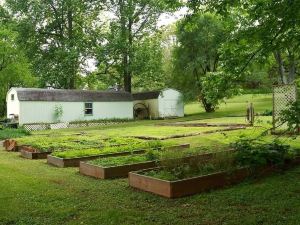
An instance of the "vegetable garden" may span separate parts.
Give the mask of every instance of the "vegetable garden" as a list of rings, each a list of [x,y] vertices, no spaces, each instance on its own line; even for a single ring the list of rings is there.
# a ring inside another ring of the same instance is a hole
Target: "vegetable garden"
[[[56,173],[67,174],[73,180],[72,175],[89,186],[92,181],[94,185],[101,187],[104,183],[100,181],[94,181],[90,177],[101,179],[110,179],[105,185],[109,186],[122,183],[122,188],[130,186],[134,188],[126,188],[126,193],[134,198],[147,198],[151,195],[136,190],[142,190],[169,198],[183,197],[220,188],[239,183],[245,180],[252,180],[290,169],[299,164],[299,152],[300,144],[298,136],[271,136],[267,131],[272,128],[272,118],[268,116],[258,116],[253,127],[247,125],[244,118],[238,115],[230,117],[224,117],[220,112],[217,118],[202,118],[201,114],[196,117],[190,115],[184,119],[180,119],[161,121],[151,121],[131,122],[126,124],[103,127],[67,129],[54,131],[50,130],[35,132],[15,139],[21,153],[30,152],[45,154],[42,158],[52,158],[61,160],[54,166],[61,167],[80,167],[72,169],[61,169],[41,164],[37,161],[22,160],[22,164],[29,166],[38,164],[41,171],[39,176],[47,176],[47,171],[52,169]],[[144,135],[151,137],[167,137],[172,134],[184,135],[194,133],[200,133],[194,136],[186,136],[164,140],[145,140],[133,136]],[[243,127],[243,130],[219,131],[229,127]],[[84,176],[77,176],[78,171]],[[184,198],[188,203],[190,198]],[[121,179],[128,177],[128,181]],[[6,153],[15,155],[19,153]],[[85,193],[89,193],[88,188]]]

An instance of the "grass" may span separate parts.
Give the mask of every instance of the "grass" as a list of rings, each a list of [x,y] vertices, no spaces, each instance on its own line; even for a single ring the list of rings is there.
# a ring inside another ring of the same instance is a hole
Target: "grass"
[[[44,160],[33,161],[20,158],[18,153],[10,153],[0,150],[0,203],[0,224],[28,225],[53,224],[77,225],[81,224],[98,225],[120,224],[124,225],[197,224],[209,225],[226,224],[232,225],[249,224],[279,225],[294,224],[299,224],[300,218],[300,167],[259,180],[250,180],[241,184],[225,189],[174,200],[165,199],[154,195],[129,188],[127,179],[103,180],[97,180],[82,176],[78,173],[78,169],[70,168],[61,169],[47,165]],[[129,133],[141,135],[166,135],[158,124],[164,122],[187,121],[195,120],[200,121],[217,118],[211,122],[230,121],[240,121],[244,120],[246,101],[253,101],[257,112],[263,112],[267,109],[271,110],[271,95],[245,95],[230,100],[214,113],[204,113],[197,103],[186,106],[187,117],[174,120],[158,121],[140,121],[102,127],[94,127],[48,131],[33,132],[32,138],[35,137],[37,142],[43,137],[63,138],[78,138],[82,136],[91,141],[96,141],[111,137],[127,136]],[[167,140],[169,144],[179,144],[190,143],[192,147],[199,146],[207,147],[212,151],[222,149],[241,135],[252,137],[258,136],[265,128],[270,126],[266,117],[263,127],[250,128],[243,130]],[[283,141],[292,145],[300,147],[300,138],[294,139],[282,137]],[[183,132],[190,132],[189,128]],[[273,138],[266,135],[266,139]]]
[[[298,224],[299,220],[300,200],[300,167],[296,168],[283,173],[259,180],[245,182],[229,188],[175,200],[170,200],[129,188],[127,179],[105,180],[96,180],[79,175],[77,170],[72,168],[61,169],[45,165],[45,161],[31,161],[20,158],[17,153],[8,153],[0,151],[0,194],[1,202],[6,204],[0,204],[0,224],[36,225],[45,224],[58,224],[75,225],[84,224],[95,225],[102,224],[106,225],[111,224],[137,225],[178,224],[232,224],[236,225],[245,224],[258,224],[275,225]]]
[[[251,101],[254,105],[255,111],[257,113],[262,113],[268,110],[272,110],[272,94],[248,94],[247,95],[243,95],[235,97],[231,99],[225,100],[225,102],[221,103],[216,112],[212,113],[205,113],[201,104],[197,102],[189,104],[185,106],[185,114],[191,116],[190,119],[194,119],[194,118],[199,116],[202,118],[211,118],[224,117],[241,116],[245,116],[247,106]]]

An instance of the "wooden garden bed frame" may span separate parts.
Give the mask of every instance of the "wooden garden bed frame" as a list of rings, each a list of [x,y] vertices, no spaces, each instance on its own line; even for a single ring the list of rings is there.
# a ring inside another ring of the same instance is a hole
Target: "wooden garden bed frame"
[[[199,123],[195,122],[191,123],[185,122],[177,122],[173,123],[162,123],[157,125],[160,126],[167,126],[184,127],[251,127],[253,126],[249,124],[235,123]]]
[[[6,139],[5,141],[4,139],[3,146],[6,151],[10,151],[15,152],[19,151],[18,144],[17,146],[17,141],[12,139]]]
[[[53,152],[50,151],[46,152],[42,152],[30,146],[26,146],[24,145],[19,147],[20,149],[20,154],[23,158],[35,160],[40,159],[47,159],[47,156]]]
[[[141,154],[145,153],[148,149],[144,149],[140,150],[131,151],[112,153],[95,155],[93,156],[78,157],[74,158],[61,158],[50,155],[47,156],[47,163],[51,165],[63,168],[64,167],[79,167],[80,165],[80,161],[86,161],[93,160],[99,158],[106,158],[111,157],[124,156],[132,154]],[[168,147],[166,147],[167,150],[176,149],[182,149],[189,148],[191,144],[182,144],[180,145],[176,145]]]
[[[160,137],[146,136],[128,136],[131,137],[144,140],[163,140],[174,139],[188,137],[203,135],[208,134],[223,132],[233,131],[238,130],[245,129],[248,127],[244,126],[239,126],[241,127],[230,127],[221,129],[205,131],[193,133],[187,134],[175,135],[164,137],[158,138]]]
[[[88,162],[83,162],[83,160],[80,164],[79,170],[82,175],[90,176],[99,179],[106,179],[119,178],[128,177],[128,173],[134,171],[142,170],[157,167],[158,164],[162,162],[163,161],[144,161],[144,162],[128,164],[115,166],[105,167],[99,165],[95,165]],[[176,160],[180,160],[184,163],[188,163],[191,160],[197,160],[198,162],[205,161],[212,159],[213,157],[219,153],[231,153],[235,151],[231,150],[230,150],[228,151],[219,152],[211,153],[199,154],[188,156],[178,159],[174,158],[174,162]],[[169,159],[169,161],[171,160],[173,159]]]
[[[260,177],[268,175],[278,170],[278,168],[273,166],[268,166],[258,169],[253,172],[248,168],[241,168],[231,172],[219,172],[197,177],[189,178],[181,180],[171,181],[164,180],[144,175],[143,173],[154,169],[143,170],[129,173],[129,185],[134,188],[159,195],[168,198],[177,198],[191,195],[196,194],[214,189],[220,188],[239,183],[254,174],[256,177]],[[300,165],[300,157],[297,157],[296,159],[290,162],[287,162],[284,169],[287,169],[291,167],[296,165]],[[161,168],[153,168],[159,170]]]

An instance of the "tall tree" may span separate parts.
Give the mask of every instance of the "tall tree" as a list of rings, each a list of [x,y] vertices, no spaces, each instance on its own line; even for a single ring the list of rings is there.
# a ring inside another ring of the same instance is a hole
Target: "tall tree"
[[[296,0],[284,0],[280,1],[268,0],[253,0],[249,1],[243,0],[236,0],[232,1],[222,0],[199,0],[200,3],[207,5],[206,9],[212,10],[225,17],[235,17],[239,20],[236,24],[235,34],[232,43],[236,43],[234,47],[232,44],[229,48],[237,50],[233,52],[231,59],[233,59],[227,64],[232,71],[232,65],[240,69],[236,72],[241,72],[255,60],[263,61],[268,60],[269,55],[273,56],[277,65],[278,83],[290,83],[294,81],[299,72],[300,56],[300,1]]]
[[[77,79],[85,62],[88,57],[92,42],[95,29],[101,24],[98,20],[101,7],[101,1],[93,0],[89,1],[75,0],[39,0],[31,1],[7,0],[7,5],[12,12],[19,24],[20,41],[27,50],[28,56],[33,63],[35,73],[40,76],[41,86],[50,85],[57,88],[66,88],[71,89],[75,88]]]
[[[138,73],[135,69],[134,62],[141,59],[141,55],[137,56],[141,51],[141,47],[145,49],[145,44],[148,42],[149,47],[149,39],[157,30],[157,22],[161,14],[174,9],[179,6],[178,1],[158,0],[112,0],[107,3],[108,11],[115,15],[110,24],[110,32],[106,40],[106,48],[99,52],[98,55],[99,64],[106,64],[103,66],[105,73],[113,66],[121,77],[120,82],[123,84],[125,91],[132,92],[132,77]],[[151,60],[151,57],[145,56],[145,60]],[[136,57],[140,59],[135,59]]]
[[[0,84],[1,82],[0,91],[0,114],[2,117],[5,113],[6,107],[6,94],[8,90],[12,87],[26,86],[30,86],[34,85],[35,79],[31,76],[30,65],[24,53],[23,49],[18,46],[17,41],[18,33],[14,31],[15,25],[10,17],[6,11],[0,6]]]
[[[193,13],[193,14],[187,16],[178,23],[176,36],[178,43],[174,51],[174,83],[179,89],[184,90],[185,95],[192,99],[199,98],[207,112],[211,112],[215,110],[219,100],[229,95],[231,89],[229,75],[221,72],[220,65],[221,46],[225,42],[228,31],[225,23],[218,17],[212,14]]]

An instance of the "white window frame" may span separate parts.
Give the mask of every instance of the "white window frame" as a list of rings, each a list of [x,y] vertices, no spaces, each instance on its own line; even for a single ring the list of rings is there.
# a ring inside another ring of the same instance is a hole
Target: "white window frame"
[[[15,94],[11,94],[10,98],[11,96],[11,101],[14,101],[15,99]]]

